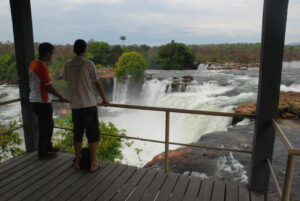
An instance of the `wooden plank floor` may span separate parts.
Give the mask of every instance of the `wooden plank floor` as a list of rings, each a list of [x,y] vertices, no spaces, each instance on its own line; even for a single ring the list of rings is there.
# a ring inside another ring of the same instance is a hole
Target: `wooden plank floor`
[[[183,201],[264,201],[262,196],[249,191],[248,186],[236,183],[227,183],[223,181],[203,180],[199,178],[169,173],[168,174],[152,169],[139,168],[113,163],[102,162],[103,166],[100,170],[95,173],[90,173],[75,169],[72,165],[73,156],[68,154],[61,153],[54,159],[46,161],[38,161],[35,153],[28,153],[0,164],[0,201],[10,200],[17,201],[21,200],[32,201],[39,200],[44,201],[53,200],[62,201],[66,200],[75,201],[83,200],[88,201],[92,200],[109,201],[109,200],[116,201]]]

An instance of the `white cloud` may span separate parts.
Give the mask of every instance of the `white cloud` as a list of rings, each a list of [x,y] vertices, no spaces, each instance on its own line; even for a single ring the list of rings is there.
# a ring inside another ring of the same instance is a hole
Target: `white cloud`
[[[119,43],[119,35],[127,34],[127,43],[144,43],[155,44],[167,42],[174,39],[184,42],[193,43],[250,42],[260,42],[261,28],[263,0],[199,0],[31,0],[34,26],[35,39],[39,41],[46,40],[57,43],[67,43],[78,37],[89,39],[104,40],[111,43]],[[300,3],[298,0],[291,0],[290,5],[287,32],[287,41],[290,42],[300,41],[300,15],[299,17]],[[8,0],[0,0],[0,22],[5,28],[0,30],[0,41],[3,41],[11,37],[12,33],[10,19]]]

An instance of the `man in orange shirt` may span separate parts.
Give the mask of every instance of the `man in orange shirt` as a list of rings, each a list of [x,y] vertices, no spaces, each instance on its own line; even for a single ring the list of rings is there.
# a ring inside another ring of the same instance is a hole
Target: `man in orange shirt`
[[[51,141],[53,132],[54,125],[53,116],[53,109],[52,107],[50,93],[57,97],[61,100],[66,101],[66,99],[53,87],[47,63],[51,61],[54,49],[53,45],[49,43],[41,43],[38,49],[39,53],[39,59],[31,62],[29,69],[30,83],[30,100],[33,110],[36,115],[38,119],[39,136],[38,155],[39,159],[49,159],[55,157],[58,149],[54,148]]]

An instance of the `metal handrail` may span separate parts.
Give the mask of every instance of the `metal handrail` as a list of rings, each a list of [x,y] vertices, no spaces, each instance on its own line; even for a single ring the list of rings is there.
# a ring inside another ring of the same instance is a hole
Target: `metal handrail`
[[[273,119],[272,124],[275,130],[275,134],[279,135],[280,138],[284,143],[288,149],[288,158],[286,166],[286,167],[283,188],[281,195],[279,192],[282,201],[289,201],[292,187],[293,178],[293,174],[296,162],[296,156],[300,156],[300,149],[295,149],[292,144],[287,137],[276,121],[277,120]],[[268,163],[272,176],[274,172],[274,176],[275,174],[272,165],[268,158]],[[277,179],[274,180],[278,183]],[[278,184],[276,184],[276,185],[278,189]]]
[[[21,99],[19,98],[15,99],[14,99],[6,101],[0,102],[0,106],[9,104],[21,101]]]
[[[174,145],[191,147],[198,148],[207,149],[211,149],[221,151],[228,151],[246,153],[252,153],[252,151],[250,150],[246,150],[231,148],[226,148],[209,146],[192,144],[188,144],[175,142],[170,141],[169,144]],[[136,140],[152,142],[156,143],[160,143],[165,144],[165,141],[159,140],[155,140],[147,138],[143,138],[128,136],[120,136],[112,134],[104,133],[100,133],[100,135],[105,136],[110,136],[120,138]],[[72,131],[73,130],[72,128],[68,128],[56,126],[53,128],[59,129]]]
[[[255,119],[257,115],[253,114],[231,113],[227,112],[216,112],[212,111],[194,110],[188,109],[168,108],[164,107],[144,106],[138,105],[118,104],[114,104],[112,103],[108,105],[105,105],[101,103],[96,104],[99,106],[112,107],[117,108],[132,109],[143,110],[154,111],[178,113],[194,114],[203,115],[214,116],[233,117],[248,118]],[[53,100],[53,102],[64,103],[68,103],[67,101],[55,100]]]
[[[275,183],[275,186],[277,191],[280,196],[281,198],[282,196],[282,192],[279,184],[278,179],[275,172],[271,162],[268,158],[267,160],[267,163],[270,170],[272,176]]]
[[[287,147],[289,151],[294,149],[293,145],[291,143],[288,139],[283,131],[278,124],[274,118],[272,121],[272,122],[274,129],[278,132],[276,132],[280,137]]]
[[[21,126],[18,126],[9,130],[5,131],[1,133],[0,132],[0,136],[5,135],[9,133],[19,129],[24,127],[22,126],[24,125],[19,125]]]
[[[165,145],[165,155],[164,168],[165,172],[168,172],[168,162],[169,144],[188,146],[192,146],[190,145],[181,143],[173,142],[174,143],[169,142],[170,124],[170,113],[183,113],[187,114],[208,115],[215,116],[230,117],[255,118],[256,118],[256,115],[250,114],[229,113],[223,112],[204,111],[198,110],[185,109],[171,108],[158,107],[148,106],[130,105],[124,104],[113,104],[105,105],[101,103],[96,104],[99,106],[112,107],[128,109],[146,110],[151,111],[165,112],[166,116],[165,117],[165,141],[160,142],[158,141],[155,142],[164,143]],[[193,145],[193,147],[195,147],[211,149],[227,151],[231,151],[247,153],[252,153],[252,151],[246,150],[227,148],[221,148],[213,147],[198,145]],[[68,101],[54,100],[53,101],[53,102],[64,103],[69,103]],[[143,139],[145,141],[151,141],[148,139]],[[140,141],[142,138],[139,138]]]
[[[231,117],[250,118],[254,119],[257,116],[254,114],[243,114],[239,113],[219,112],[210,111],[196,110],[187,109],[169,108],[162,107],[144,106],[132,105],[122,104],[110,104],[106,107],[112,107],[128,109],[147,110],[154,111],[158,111],[165,112],[193,114],[202,115],[214,116]],[[98,106],[106,106],[100,103],[98,103]]]

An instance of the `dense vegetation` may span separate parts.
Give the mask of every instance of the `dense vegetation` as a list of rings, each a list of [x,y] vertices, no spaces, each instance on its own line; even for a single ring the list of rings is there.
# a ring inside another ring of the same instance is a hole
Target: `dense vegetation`
[[[194,52],[186,45],[182,43],[177,43],[173,41],[171,43],[161,46],[158,50],[158,54],[159,62],[163,69],[169,70],[173,69],[178,70],[182,70],[191,68],[194,66],[195,58]]]
[[[124,81],[129,75],[131,80],[136,81],[142,76],[147,67],[147,63],[144,57],[140,54],[136,52],[126,52],[121,55],[116,64],[115,73],[116,76],[119,81]]]
[[[228,62],[245,63],[258,63],[260,58],[260,43],[252,44],[243,43],[237,44],[221,44],[199,45],[186,45],[173,42],[165,45],[152,47],[145,45],[111,45],[105,42],[98,42],[91,40],[89,43],[87,57],[94,61],[98,68],[107,67],[114,68],[116,63],[121,55],[125,52],[130,52],[134,51],[144,56],[147,62],[149,68],[156,69],[184,69],[193,67],[192,62],[194,60],[201,63],[208,62],[224,63]],[[0,82],[16,83],[17,79],[15,65],[14,47],[12,43],[8,42],[4,43],[0,43]],[[56,45],[55,55],[50,69],[53,79],[55,79],[59,77],[63,69],[64,63],[69,60],[74,56],[71,45]],[[287,45],[285,49],[284,61],[300,60],[300,46],[295,46]],[[37,49],[38,43],[35,44],[35,49]]]

